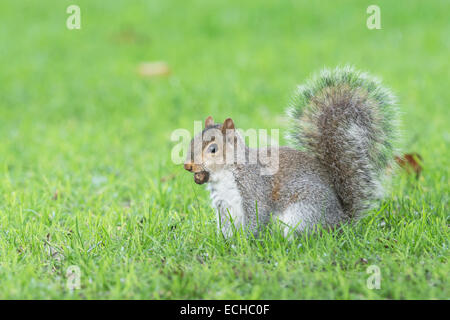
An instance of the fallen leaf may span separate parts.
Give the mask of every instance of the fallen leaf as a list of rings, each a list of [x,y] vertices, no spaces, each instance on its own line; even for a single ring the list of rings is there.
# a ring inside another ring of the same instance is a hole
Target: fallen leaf
[[[134,29],[130,28],[126,28],[113,35],[113,40],[116,42],[120,44],[128,44],[143,43],[147,43],[149,40],[148,36],[144,34],[136,32]]]
[[[171,174],[163,177],[161,177],[160,182],[164,182],[172,180],[176,177],[176,174],[174,173]]]
[[[167,76],[170,74],[170,70],[167,63],[163,61],[156,61],[154,62],[145,62],[141,63],[138,67],[138,72],[141,76],[146,77],[152,77]]]
[[[398,165],[407,171],[409,174],[414,173],[416,174],[416,179],[418,179],[423,168],[422,167],[420,163],[422,162],[422,158],[418,153],[414,152],[413,153],[405,154],[402,157],[396,156],[395,159]]]

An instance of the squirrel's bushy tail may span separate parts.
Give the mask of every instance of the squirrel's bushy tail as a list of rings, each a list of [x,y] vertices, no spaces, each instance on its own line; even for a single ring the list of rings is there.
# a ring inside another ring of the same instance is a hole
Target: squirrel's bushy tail
[[[330,180],[342,202],[345,213],[352,217],[368,207],[371,201],[378,196],[384,171],[393,159],[393,152],[397,131],[397,110],[394,97],[389,90],[381,86],[379,81],[350,67],[345,67],[332,70],[325,69],[304,85],[299,87],[289,110],[289,114],[294,123],[290,131],[290,137],[294,139],[300,147],[314,155],[328,174]]]

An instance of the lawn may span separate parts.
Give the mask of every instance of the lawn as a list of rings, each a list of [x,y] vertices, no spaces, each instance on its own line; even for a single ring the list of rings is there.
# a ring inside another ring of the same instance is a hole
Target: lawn
[[[0,1],[0,156],[0,299],[423,299],[450,298],[449,236],[450,98],[449,82],[450,30],[448,1],[211,1],[30,1]],[[402,152],[417,152],[423,157],[423,171],[419,179],[399,170],[385,199],[359,221],[343,226],[340,231],[305,235],[291,241],[282,238],[277,230],[265,234],[259,239],[249,239],[239,234],[227,241],[217,233],[215,215],[204,186],[195,185],[192,176],[171,161],[171,133],[180,127],[193,131],[193,122],[212,114],[217,120],[232,117],[239,128],[286,128],[283,113],[297,84],[324,66],[334,66],[348,63],[379,76],[397,94],[402,115]],[[170,75],[150,77],[139,75],[138,66],[145,61],[164,61],[170,67]],[[81,30],[66,29],[67,7],[74,3],[81,7]],[[381,6],[381,30],[368,30],[366,8],[373,3]],[[70,265],[80,269],[80,289],[69,290],[67,272]],[[381,274],[380,289],[368,288],[369,266],[377,266]]]

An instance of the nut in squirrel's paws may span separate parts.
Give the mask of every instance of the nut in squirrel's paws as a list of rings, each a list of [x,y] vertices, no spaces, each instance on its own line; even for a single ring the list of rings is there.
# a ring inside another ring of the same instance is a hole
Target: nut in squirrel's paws
[[[202,184],[208,182],[209,178],[209,173],[206,171],[202,171],[194,174],[194,179],[195,183],[200,184]]]

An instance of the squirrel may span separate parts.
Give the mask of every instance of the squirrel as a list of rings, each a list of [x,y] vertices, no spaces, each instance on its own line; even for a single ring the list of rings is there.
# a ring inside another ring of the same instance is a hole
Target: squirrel
[[[284,236],[301,233],[318,225],[333,227],[361,216],[363,212],[370,208],[383,192],[382,182],[387,168],[393,165],[397,128],[398,113],[395,98],[389,89],[383,87],[377,79],[346,65],[332,69],[324,69],[298,88],[287,111],[291,124],[288,137],[295,147],[270,147],[271,151],[276,155],[278,170],[272,174],[261,174],[262,161],[249,161],[253,153],[262,150],[249,148],[235,127],[233,120],[229,118],[222,123],[216,124],[211,116],[206,118],[204,130],[192,139],[183,168],[193,173],[196,184],[207,183],[213,207],[216,209],[218,229],[228,238],[239,228],[247,229],[255,235],[274,218],[282,222]],[[238,152],[244,156],[236,158]]]

